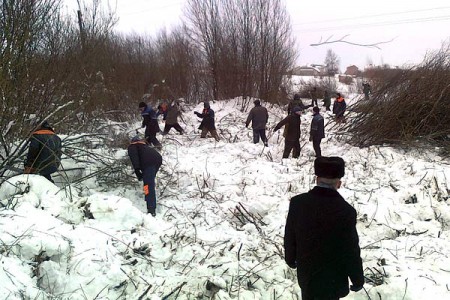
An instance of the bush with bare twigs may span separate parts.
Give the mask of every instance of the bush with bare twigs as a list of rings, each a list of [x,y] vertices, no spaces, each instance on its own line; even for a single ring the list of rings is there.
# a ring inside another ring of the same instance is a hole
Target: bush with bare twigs
[[[438,51],[427,56],[419,66],[395,74],[395,76],[390,76],[388,80],[380,78],[374,79],[374,88],[370,99],[366,101],[359,101],[351,108],[356,114],[346,126],[347,131],[351,134],[350,141],[359,146],[367,146],[379,144],[402,144],[411,145],[417,142],[425,142],[432,145],[442,146],[448,154],[450,150],[450,56],[450,44],[446,44]]]

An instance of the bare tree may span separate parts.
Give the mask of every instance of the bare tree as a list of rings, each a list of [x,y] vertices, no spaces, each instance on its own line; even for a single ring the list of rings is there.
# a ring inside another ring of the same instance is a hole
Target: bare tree
[[[331,76],[336,74],[339,73],[339,68],[340,60],[338,56],[334,53],[332,49],[328,49],[327,52],[325,59],[324,64],[326,68],[327,74]]]
[[[233,97],[239,95],[248,101],[249,97],[257,97],[265,99],[276,98],[279,93],[282,77],[293,64],[295,59],[294,42],[291,36],[291,26],[289,17],[285,8],[280,0],[257,1],[247,0],[240,1],[234,0],[218,0],[213,3],[209,0],[190,0],[188,4],[187,16],[189,21],[189,29],[194,42],[202,49],[207,60],[211,77],[213,81],[213,96],[223,98]]]

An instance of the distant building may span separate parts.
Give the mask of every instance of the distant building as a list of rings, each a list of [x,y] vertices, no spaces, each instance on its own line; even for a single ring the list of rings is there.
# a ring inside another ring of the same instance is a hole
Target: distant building
[[[299,66],[292,69],[292,75],[301,76],[319,76],[323,75],[320,69],[316,67],[310,66]]]
[[[350,75],[339,75],[338,78],[339,82],[342,83],[347,84],[347,85],[352,83],[353,81],[354,76]]]
[[[357,66],[353,65],[347,67],[345,73],[343,74],[350,76],[355,76],[353,77],[360,76],[361,73]]]

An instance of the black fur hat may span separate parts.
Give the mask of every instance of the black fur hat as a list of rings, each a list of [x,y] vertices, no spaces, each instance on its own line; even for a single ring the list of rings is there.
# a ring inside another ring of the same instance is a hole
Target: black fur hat
[[[339,157],[317,157],[314,162],[314,167],[315,175],[319,177],[327,178],[331,179],[338,178],[342,178],[345,174],[345,163],[343,159]]]
[[[148,105],[144,102],[140,102],[139,104],[139,108],[142,108],[147,106]]]

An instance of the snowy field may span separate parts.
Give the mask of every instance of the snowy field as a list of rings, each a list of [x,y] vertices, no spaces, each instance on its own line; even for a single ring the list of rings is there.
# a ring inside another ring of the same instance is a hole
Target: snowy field
[[[295,271],[288,268],[283,259],[283,242],[284,228],[290,197],[305,192],[314,186],[312,143],[308,142],[311,109],[302,115],[302,150],[299,159],[281,159],[284,143],[281,130],[275,133],[269,130],[269,147],[252,143],[252,130],[245,128],[247,112],[240,112],[240,99],[225,102],[211,102],[211,107],[216,113],[216,124],[222,140],[200,139],[198,129],[199,121],[192,112],[202,110],[202,104],[186,108],[181,126],[187,130],[187,135],[179,135],[173,129],[168,136],[158,136],[163,144],[163,166],[157,177],[158,204],[156,218],[146,214],[141,185],[134,177],[125,148],[110,148],[94,142],[86,143],[86,147],[104,160],[117,161],[117,166],[128,176],[109,183],[95,167],[102,161],[88,156],[81,163],[65,156],[64,168],[80,168],[57,178],[57,186],[36,175],[19,175],[0,185],[0,299],[301,299]],[[398,149],[380,146],[361,149],[345,144],[332,118],[322,110],[326,126],[326,137],[322,142],[323,156],[342,156],[346,162],[346,173],[340,193],[358,212],[358,229],[366,280],[365,289],[351,294],[344,299],[450,299],[450,210],[449,206],[450,162],[426,149]],[[270,129],[286,115],[282,108],[269,107]],[[114,128],[131,132],[140,125],[138,117],[133,124],[116,124]],[[82,181],[76,179],[92,173],[92,178]]]

